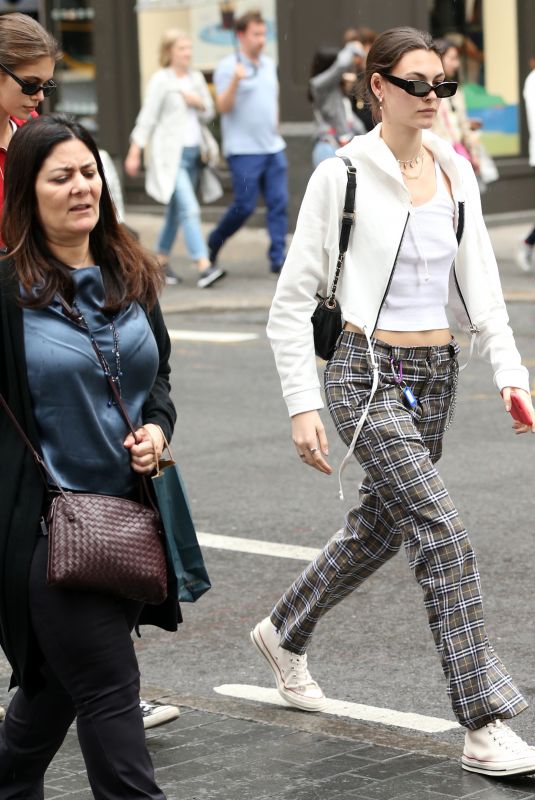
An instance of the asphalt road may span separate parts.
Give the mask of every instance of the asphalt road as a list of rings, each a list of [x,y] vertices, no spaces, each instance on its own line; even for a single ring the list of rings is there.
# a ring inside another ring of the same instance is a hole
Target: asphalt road
[[[275,284],[265,264],[266,232],[246,229],[226,249],[227,280],[206,293],[195,288],[195,276],[180,251],[177,262],[185,283],[164,290],[163,303],[169,328],[205,333],[236,332],[257,336],[248,342],[230,343],[177,340],[172,347],[173,395],[180,414],[172,446],[187,483],[198,530],[220,535],[318,548],[342,525],[345,511],[356,497],[361,473],[356,463],[345,472],[346,503],[338,501],[336,476],[326,478],[299,463],[290,439],[290,428],[269,344],[265,337],[265,320]],[[305,565],[303,561],[206,548],[205,557],[214,586],[195,606],[183,606],[184,622],[176,635],[147,628],[136,642],[145,697],[171,698],[182,706],[354,739],[457,759],[463,732],[411,735],[380,724],[361,726],[349,721],[346,728],[328,715],[312,715],[221,697],[213,689],[225,683],[272,687],[272,676],[248,640],[251,627],[264,616]],[[533,655],[535,648],[532,548],[535,438],[514,436],[493,383],[489,366],[475,359],[461,377],[455,421],[447,434],[440,470],[469,530],[480,564],[489,638],[530,701],[534,701]],[[420,593],[401,552],[319,624],[309,654],[310,669],[330,698],[453,720],[443,678],[426,620]],[[511,258],[516,242],[526,227],[525,223],[490,230],[520,351],[535,377],[535,286],[532,275],[520,274]],[[515,720],[514,728],[535,745],[535,714],[532,708]],[[141,215],[132,220],[149,246],[161,221]],[[333,466],[337,467],[345,450],[325,412]],[[10,669],[0,657],[0,679],[6,688]],[[2,706],[9,700],[4,688],[0,695]],[[167,734],[160,728],[155,743]]]
[[[362,473],[356,463],[345,472],[346,503],[338,501],[336,476],[327,478],[299,463],[289,436],[290,428],[269,344],[265,337],[265,311],[167,315],[168,328],[195,331],[256,333],[259,338],[242,343],[174,342],[172,355],[173,395],[180,414],[172,446],[187,483],[198,531],[320,548],[343,522],[344,510],[351,505]],[[487,364],[476,359],[461,375],[455,421],[447,434],[440,470],[470,532],[481,570],[489,638],[530,701],[534,699],[533,655],[535,643],[533,584],[533,507],[535,438],[529,435],[514,437]],[[410,573],[403,551],[320,622],[309,652],[310,670],[330,698],[451,719],[443,677],[427,625],[420,590]],[[183,606],[184,622],[176,636],[146,628],[137,648],[145,687],[157,687],[171,694],[214,699],[214,687],[223,684],[272,685],[270,673],[250,643],[249,630],[269,609],[306,564],[295,560],[205,548],[205,557],[214,588],[194,606]],[[509,306],[518,345],[531,372],[535,366],[535,329],[532,304],[519,303]],[[515,730],[535,743],[535,717],[533,708],[516,719]],[[337,465],[345,451],[325,411],[333,465]],[[461,743],[461,730],[438,734],[442,742]]]

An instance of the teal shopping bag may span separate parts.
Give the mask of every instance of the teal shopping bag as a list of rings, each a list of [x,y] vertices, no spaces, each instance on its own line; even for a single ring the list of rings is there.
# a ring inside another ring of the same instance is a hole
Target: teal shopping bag
[[[164,531],[168,561],[177,579],[178,591],[178,601],[183,602],[194,602],[212,586],[205,567],[201,550],[198,542],[185,487],[177,465],[174,460],[160,460],[157,473],[151,478]]]

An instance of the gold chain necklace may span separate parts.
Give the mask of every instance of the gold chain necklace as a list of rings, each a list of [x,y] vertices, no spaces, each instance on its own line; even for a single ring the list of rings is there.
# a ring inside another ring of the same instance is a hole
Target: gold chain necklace
[[[400,167],[402,173],[405,178],[409,180],[416,180],[420,178],[423,172],[423,168],[425,152],[423,147],[422,147],[417,157],[412,159],[408,161],[402,161],[398,160]],[[415,175],[410,175],[405,171],[407,164],[411,167],[420,164],[419,172]]]
[[[407,160],[403,160],[397,159],[398,163],[402,169],[406,169],[408,165],[411,168],[418,164],[423,158],[423,148],[422,146],[416,156]]]

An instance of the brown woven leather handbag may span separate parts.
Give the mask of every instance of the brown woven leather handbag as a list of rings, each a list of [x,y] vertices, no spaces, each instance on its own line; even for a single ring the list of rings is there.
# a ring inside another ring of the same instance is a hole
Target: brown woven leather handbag
[[[61,488],[39,454],[33,447],[1,394],[0,402],[40,468],[51,477],[57,491],[43,524],[47,531],[49,542],[47,576],[48,584],[73,589],[104,592],[152,604],[159,604],[165,600],[167,593],[167,567],[159,516],[154,509],[130,500],[111,496],[67,491]]]
[[[167,569],[158,516],[152,509],[134,501],[111,496],[61,491],[53,500],[47,518],[49,541],[47,579],[48,585],[105,592],[153,604],[159,604],[165,600],[167,593]]]
[[[104,592],[152,604],[161,604],[167,597],[167,568],[165,550],[159,517],[143,478],[142,483],[152,507],[130,500],[113,496],[67,491],[62,488],[26,435],[0,392],[0,402],[43,473],[50,477],[57,491],[50,505],[46,521],[42,520],[43,529],[47,531],[49,540],[47,578],[48,584],[73,589]],[[114,398],[131,431],[135,435],[135,430],[109,372],[105,371]],[[92,343],[100,362],[102,354],[91,336]]]

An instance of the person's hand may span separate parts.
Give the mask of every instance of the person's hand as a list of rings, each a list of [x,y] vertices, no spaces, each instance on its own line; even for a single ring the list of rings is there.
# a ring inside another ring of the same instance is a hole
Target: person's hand
[[[139,474],[146,474],[151,472],[157,467],[157,458],[160,459],[165,445],[163,434],[161,429],[157,424],[148,423],[136,430],[136,438],[130,432],[123,442],[123,446],[130,451],[131,469]]]
[[[127,156],[124,163],[124,168],[126,173],[131,177],[135,177],[138,173],[140,168],[141,162],[141,153],[139,149],[131,147],[128,152]]]
[[[198,110],[204,110],[204,105],[200,96],[194,92],[190,92],[182,90],[181,93],[188,107],[194,108]]]
[[[247,77],[247,73],[248,71],[246,65],[239,61],[235,65],[233,77],[236,82],[240,82],[243,79]]]
[[[328,443],[324,427],[318,411],[314,410],[294,415],[291,419],[292,431],[292,438],[298,455],[301,461],[328,475],[332,473],[332,469],[324,457],[328,455]]]
[[[520,434],[530,432],[535,433],[535,410],[534,410],[530,393],[529,393],[522,389],[515,387],[504,387],[501,393],[506,412],[510,412],[511,408],[511,392],[513,391],[521,397],[529,407],[531,411],[533,421],[531,426],[525,424],[517,420],[513,420],[513,429],[515,430],[515,434]]]

